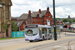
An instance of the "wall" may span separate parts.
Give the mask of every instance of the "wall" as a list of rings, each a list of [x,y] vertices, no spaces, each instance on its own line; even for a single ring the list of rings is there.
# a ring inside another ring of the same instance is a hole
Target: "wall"
[[[42,24],[43,26],[43,19],[41,18],[33,18],[33,24]]]
[[[53,24],[53,19],[51,14],[49,10],[49,9],[48,7],[46,14],[45,14],[43,19],[44,21],[44,25],[46,25],[46,21],[47,23],[46,19],[50,20],[51,25],[50,26],[54,25]]]
[[[26,26],[25,22],[23,22],[20,27],[20,29],[21,31],[25,29],[25,24]]]
[[[4,33],[0,33],[0,38],[4,38],[4,36],[5,38]]]

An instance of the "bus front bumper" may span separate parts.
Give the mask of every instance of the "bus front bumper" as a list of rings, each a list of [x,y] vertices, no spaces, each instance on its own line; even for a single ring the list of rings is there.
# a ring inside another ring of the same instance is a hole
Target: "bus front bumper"
[[[32,39],[25,39],[25,41],[30,41]],[[39,39],[33,39],[36,40],[41,40]]]
[[[25,39],[25,41],[29,41],[29,39]]]

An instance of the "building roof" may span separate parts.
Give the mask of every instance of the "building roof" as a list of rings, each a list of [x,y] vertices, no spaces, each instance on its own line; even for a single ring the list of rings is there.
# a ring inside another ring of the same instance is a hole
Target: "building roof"
[[[38,12],[32,12],[31,15],[33,17],[37,17],[37,14],[42,15],[40,17],[44,16],[46,14],[47,10],[43,10],[42,12],[41,10],[41,14]],[[27,19],[28,15],[29,14],[24,13],[17,19]]]
[[[20,17],[11,17],[11,19],[18,19]]]
[[[20,27],[23,22],[24,21],[18,21],[20,22],[16,22],[18,28],[19,27]]]
[[[28,15],[28,14],[23,13],[18,19],[27,19]]]
[[[36,12],[34,12],[30,15],[33,17],[37,17],[37,15],[38,13],[40,17],[41,17],[45,15],[47,11],[48,10],[44,10],[42,11],[40,12],[42,13]],[[40,15],[41,15],[42,16],[40,16]]]

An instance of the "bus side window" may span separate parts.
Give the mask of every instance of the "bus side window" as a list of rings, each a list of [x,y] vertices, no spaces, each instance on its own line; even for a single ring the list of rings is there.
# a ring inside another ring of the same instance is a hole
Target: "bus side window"
[[[47,28],[42,28],[42,34],[47,34]]]
[[[42,28],[42,34],[44,34],[44,28]]]
[[[50,35],[51,33],[51,28],[48,28]]]

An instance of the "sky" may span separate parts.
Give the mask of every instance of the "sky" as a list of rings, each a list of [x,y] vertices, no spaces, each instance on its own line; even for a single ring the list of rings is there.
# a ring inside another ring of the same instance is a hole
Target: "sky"
[[[24,13],[28,13],[29,10],[31,10],[31,12],[36,11],[40,10],[39,9],[43,10],[47,10],[47,7],[51,8],[50,9],[51,14],[53,15],[53,0],[12,0],[12,4],[13,4],[11,7],[11,16],[14,17],[19,17]],[[55,0],[55,10],[56,18],[68,18],[68,16],[69,14],[71,18],[75,18],[75,0]]]

